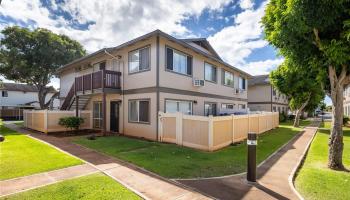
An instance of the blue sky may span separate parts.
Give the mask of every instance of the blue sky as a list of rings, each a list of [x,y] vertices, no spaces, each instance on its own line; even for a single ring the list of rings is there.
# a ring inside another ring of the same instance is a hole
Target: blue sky
[[[65,34],[78,41],[91,53],[101,48],[114,46],[154,30],[159,29],[179,38],[200,37],[206,37],[222,58],[229,63],[253,75],[266,74],[275,69],[284,59],[277,56],[277,52],[263,38],[263,29],[260,22],[261,18],[264,14],[264,9],[268,0],[190,0],[145,0],[141,1],[115,0],[86,1],[80,0],[4,0],[0,7],[0,30],[11,25],[17,25],[32,28],[42,27],[47,28],[56,33]],[[52,85],[59,87],[57,79],[52,79]]]

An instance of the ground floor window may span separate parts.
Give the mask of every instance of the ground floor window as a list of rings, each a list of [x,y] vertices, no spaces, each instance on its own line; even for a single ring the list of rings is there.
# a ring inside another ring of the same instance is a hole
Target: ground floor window
[[[205,116],[213,115],[216,116],[217,114],[217,110],[216,103],[205,103],[204,110]]]
[[[173,100],[166,100],[165,103],[165,112],[167,113],[171,113],[180,112],[184,114],[192,115],[192,101]]]
[[[246,109],[246,105],[244,104],[239,104],[239,109]]]
[[[222,109],[231,110],[233,110],[235,105],[235,104],[222,103],[221,106]]]
[[[145,123],[149,123],[150,121],[150,101],[148,100],[130,100],[129,103],[129,120],[130,122]]]
[[[93,128],[101,128],[102,126],[102,102],[98,101],[97,102],[93,102]]]

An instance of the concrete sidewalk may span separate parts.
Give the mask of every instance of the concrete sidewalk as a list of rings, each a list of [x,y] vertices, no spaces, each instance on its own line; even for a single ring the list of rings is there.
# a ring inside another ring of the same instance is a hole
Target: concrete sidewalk
[[[99,170],[122,184],[126,187],[145,199],[153,199],[155,200],[160,199],[189,200],[196,199],[194,200],[210,199],[210,198],[174,181],[169,180],[147,171],[139,168],[130,164],[95,151],[72,143],[69,138],[59,138],[29,131],[21,128],[13,124],[6,124],[4,125],[18,132],[27,134],[30,136],[48,143],[85,161],[95,166]]]
[[[79,165],[65,168],[37,174],[6,180],[0,181],[0,196],[8,195],[39,187],[58,182],[64,180],[78,177],[83,176],[97,172],[99,171],[92,166],[88,164],[82,164],[84,165]]]
[[[181,183],[196,189],[202,193],[209,195],[218,199],[263,199],[299,199],[298,195],[295,192],[290,179],[295,170],[297,165],[304,155],[306,149],[316,132],[320,122],[313,122],[313,124],[305,128],[302,133],[293,138],[289,143],[277,152],[257,169],[258,181],[256,184],[248,184],[246,180],[246,175],[241,175],[219,178],[196,180],[177,180]]]

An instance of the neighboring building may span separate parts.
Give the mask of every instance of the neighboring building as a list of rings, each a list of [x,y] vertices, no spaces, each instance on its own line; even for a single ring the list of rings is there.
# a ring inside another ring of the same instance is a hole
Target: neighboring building
[[[157,30],[147,34],[113,48],[105,48],[66,65],[59,70],[61,107],[62,110],[72,110],[77,109],[93,110],[93,122],[94,128],[106,131],[123,133],[128,135],[156,140],[158,136],[158,111],[171,113],[178,112],[193,115],[216,115],[247,111],[247,79],[251,77],[248,73],[242,71],[224,62],[205,38],[187,39],[177,39],[163,32]]]
[[[288,113],[289,109],[287,96],[283,94],[278,92],[277,90],[273,88],[271,84],[270,85],[269,75],[260,75],[258,76],[254,76],[254,78],[250,80],[249,79],[248,100],[248,106],[251,112],[252,111],[263,111],[278,112],[282,113],[283,112]]]
[[[40,107],[38,101],[38,90],[36,86],[26,85],[27,84],[7,83],[1,83],[0,88],[0,118],[7,119],[21,119],[23,114],[22,113],[22,109],[39,109]],[[47,102],[56,91],[53,87],[50,93],[47,94],[46,98]],[[53,108],[59,108],[59,100],[57,99],[53,101]]]
[[[343,104],[344,111],[344,115],[349,116],[350,116],[350,85],[348,85],[348,86],[344,88],[344,92],[343,93],[344,97]]]

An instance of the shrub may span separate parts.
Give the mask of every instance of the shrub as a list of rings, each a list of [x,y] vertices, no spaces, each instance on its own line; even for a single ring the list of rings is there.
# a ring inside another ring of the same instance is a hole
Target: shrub
[[[282,122],[286,122],[287,120],[287,115],[283,112],[279,114],[279,121]]]
[[[79,130],[80,125],[83,123],[84,123],[84,119],[80,117],[64,117],[59,119],[59,125],[66,127],[68,130],[68,128],[72,130]]]
[[[347,125],[348,121],[350,120],[349,116],[344,115],[343,118],[343,124],[344,126]]]

